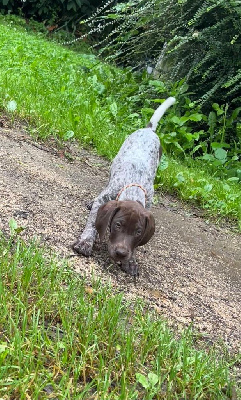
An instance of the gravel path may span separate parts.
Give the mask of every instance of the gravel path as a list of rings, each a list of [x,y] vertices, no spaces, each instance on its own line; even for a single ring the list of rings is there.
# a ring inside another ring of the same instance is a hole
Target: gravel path
[[[90,279],[93,273],[104,282],[111,282],[115,290],[124,292],[127,299],[134,299],[138,296],[143,298],[148,306],[154,307],[161,316],[167,317],[171,325],[178,328],[192,324],[201,334],[202,340],[209,343],[215,342],[219,339],[228,345],[229,349],[236,352],[240,349],[241,327],[241,256],[240,235],[206,222],[199,215],[198,211],[183,205],[174,197],[159,197],[159,203],[152,208],[156,221],[156,232],[152,240],[138,251],[137,257],[140,265],[140,276],[136,284],[116,266],[111,264],[106,251],[106,245],[96,244],[92,258],[74,257],[69,259],[78,273]],[[63,151],[56,148],[54,143],[44,144],[34,142],[21,127],[9,128],[6,121],[0,119],[0,230],[9,234],[9,221],[12,217],[25,229],[22,235],[26,238],[37,237],[62,256],[69,256],[73,254],[70,246],[84,225],[88,212],[86,205],[105,185],[108,178],[109,165],[106,160],[73,145],[69,150],[69,160],[64,156]]]

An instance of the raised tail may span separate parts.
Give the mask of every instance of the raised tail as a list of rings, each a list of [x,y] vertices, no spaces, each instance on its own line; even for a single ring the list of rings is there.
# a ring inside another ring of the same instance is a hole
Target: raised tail
[[[159,121],[168,108],[175,103],[176,99],[174,97],[170,97],[164,101],[156,110],[153,115],[148,124],[147,127],[149,127],[155,132]]]

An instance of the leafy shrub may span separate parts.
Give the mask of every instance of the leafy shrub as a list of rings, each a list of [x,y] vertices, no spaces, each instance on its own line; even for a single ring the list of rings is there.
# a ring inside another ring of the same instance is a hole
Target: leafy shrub
[[[228,177],[234,181],[239,181],[241,177],[241,125],[238,118],[241,108],[237,108],[228,116],[228,104],[219,106],[218,102],[212,104],[212,111],[207,114],[203,112],[200,105],[196,102],[191,101],[187,83],[183,80],[175,83],[168,89],[164,82],[156,80],[150,80],[148,85],[152,87],[154,97],[159,97],[149,102],[161,103],[167,97],[169,93],[177,98],[177,102],[160,121],[157,132],[159,136],[165,153],[183,158],[189,156],[204,161],[216,175]],[[143,111],[147,114],[146,121],[148,121],[153,112],[153,108],[144,108]]]
[[[182,0],[178,1],[162,0],[134,0],[116,4],[110,0],[111,6],[107,7],[106,11],[97,12],[85,22],[89,29],[89,34],[96,32],[99,38],[98,47],[107,60],[113,60],[122,65],[129,65],[135,69],[139,68],[152,60],[158,73],[163,78],[173,81],[185,78],[193,93],[191,98],[198,99],[203,103],[212,104],[218,96],[220,103],[233,103],[233,109],[239,105],[239,95],[241,88],[241,60],[239,56],[241,43],[241,11],[239,1],[233,0],[206,0],[202,2],[198,0]]]
[[[34,0],[28,0],[24,1],[16,0],[0,0],[0,9],[2,13],[9,13],[9,12],[22,15],[26,18],[34,18],[40,21],[46,21],[49,23],[57,23],[63,26],[70,27],[74,30],[76,29],[76,25],[80,19],[84,16],[89,15],[94,10],[95,6],[97,6],[102,2],[98,0],[70,0],[72,1],[62,0],[53,1],[47,0],[42,0],[38,1]]]
[[[227,217],[228,216],[238,221],[239,227],[241,230],[241,197],[240,184],[237,184],[237,181],[231,179],[225,180],[219,179],[214,171],[213,178],[210,174],[210,167],[208,167],[202,162],[194,161],[187,157],[185,164],[176,159],[163,155],[156,175],[155,186],[163,192],[171,192],[177,194],[183,199],[201,205],[207,212],[220,217],[223,216]]]

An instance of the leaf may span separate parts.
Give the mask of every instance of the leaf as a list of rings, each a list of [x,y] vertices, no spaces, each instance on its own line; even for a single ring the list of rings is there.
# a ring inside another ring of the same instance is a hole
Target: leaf
[[[191,154],[194,154],[198,149],[202,148],[202,145],[200,144],[196,146],[195,146],[191,152]]]
[[[182,85],[181,87],[180,85],[179,93],[182,94],[186,92],[187,92],[187,91],[189,87],[187,83],[185,81]]]
[[[212,184],[208,184],[204,186],[204,190],[207,192],[210,192],[212,190],[213,186]]]
[[[187,140],[190,142],[191,141],[194,139],[194,135],[193,135],[190,133],[186,133],[186,135],[185,135]]]
[[[114,102],[110,105],[110,110],[113,116],[115,117],[117,116],[118,106],[117,108],[117,104],[118,103]]]
[[[72,130],[70,130],[66,132],[63,136],[63,140],[66,141],[73,137],[74,137],[75,134],[74,133]]]
[[[167,169],[169,164],[168,161],[167,157],[164,155],[162,155],[159,165],[159,170],[162,171],[166,170]]]
[[[172,143],[176,146],[174,147],[176,147],[183,152],[184,152],[184,150],[181,145],[177,142]]]
[[[17,106],[17,105],[16,101],[12,100],[13,101],[9,101],[7,104],[7,110],[10,112],[14,112],[16,110]]]
[[[181,183],[184,183],[186,180],[182,173],[181,172],[176,175],[177,180]]]
[[[150,117],[151,116],[153,115],[154,111],[154,109],[150,108],[149,108],[145,107],[147,108],[142,108],[141,111],[142,115],[146,115]]]
[[[151,372],[149,373],[148,374],[148,379],[152,387],[154,387],[158,382],[158,376],[155,374]]]
[[[128,120],[130,118],[131,119],[137,117],[139,117],[139,114],[137,113],[133,113],[128,115]]]
[[[58,347],[61,349],[65,349],[66,347],[65,343],[64,342],[58,341]]]
[[[224,164],[225,161],[216,159],[213,161],[213,165],[215,166],[219,166],[218,167]]]
[[[216,148],[218,149],[215,149],[214,153],[216,158],[221,161],[226,161],[227,157],[227,151],[225,151],[225,150],[221,148]]]
[[[182,123],[182,125],[189,120],[189,116],[182,116],[180,119],[180,120]]]
[[[8,343],[6,342],[1,342],[0,345],[0,353],[4,352],[7,348],[8,350]]]
[[[208,124],[210,128],[209,130],[211,134],[211,136],[213,136],[214,130],[216,126],[216,122],[217,118],[215,112],[211,111],[209,114],[208,120]]]
[[[69,1],[71,2],[67,2],[67,9],[68,11],[72,9],[75,11],[77,10],[76,5],[74,1]]]
[[[206,153],[201,157],[199,158],[202,159],[209,161],[214,161],[215,159],[215,157],[211,154]]]
[[[149,383],[147,378],[142,374],[140,373],[136,373],[136,378],[139,383],[146,389],[149,387]]]
[[[196,113],[195,114],[191,114],[189,117],[190,120],[193,121],[201,121],[202,119],[202,114]]]
[[[231,177],[227,179],[227,181],[232,182],[239,182],[239,178],[237,177]]]
[[[157,92],[162,93],[166,91],[166,87],[164,83],[164,82],[156,80],[151,80],[150,82],[149,80],[149,85],[152,86],[154,86],[157,90]]]
[[[224,112],[224,110],[220,108],[218,104],[217,103],[213,103],[212,106],[215,111],[216,111],[218,116],[222,115]]]
[[[230,184],[229,186],[226,182],[224,185],[223,183],[223,187],[225,191],[230,192],[231,188],[230,189]]]
[[[18,226],[17,222],[12,218],[11,218],[9,222],[9,224],[11,235],[17,235],[21,233],[25,228],[21,226]]]
[[[18,228],[18,225],[16,221],[12,218],[11,218],[9,222],[9,226],[10,228],[11,234],[14,234],[16,229]]]
[[[177,124],[181,126],[183,123],[182,119],[177,116],[173,116],[171,119],[171,121],[175,124]]]
[[[75,0],[77,5],[80,7],[82,7],[83,3],[82,0]]]
[[[211,145],[212,149],[223,148],[223,147],[230,148],[230,145],[226,143],[223,143],[219,142],[221,143],[216,142],[212,142]]]
[[[91,79],[94,86],[98,81],[97,75],[93,75],[92,78],[90,76],[90,81]]]
[[[241,107],[239,107],[235,109],[232,114],[232,120],[235,120],[237,117],[240,111],[241,111]]]

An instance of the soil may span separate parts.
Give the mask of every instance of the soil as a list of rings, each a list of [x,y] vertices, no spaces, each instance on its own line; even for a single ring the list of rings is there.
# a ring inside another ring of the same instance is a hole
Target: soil
[[[156,222],[156,233],[148,244],[140,248],[137,253],[140,269],[140,275],[136,282],[122,271],[117,265],[113,265],[108,257],[105,244],[96,243],[92,257],[74,256],[71,246],[83,228],[89,211],[86,206],[100,191],[108,181],[109,163],[105,159],[97,156],[94,152],[79,148],[76,143],[60,149],[54,141],[42,143],[31,138],[22,125],[11,127],[5,117],[0,117],[0,228],[5,234],[9,234],[9,221],[12,217],[19,225],[25,228],[21,235],[26,239],[36,237],[63,257],[69,257],[70,264],[75,268],[76,272],[90,280],[93,273],[104,283],[111,282],[114,291],[122,291],[127,299],[133,300],[140,296],[149,307],[154,307],[161,317],[166,317],[170,325],[178,330],[192,324],[205,343],[225,343],[230,351],[237,353],[240,349],[241,327],[241,257],[240,235],[225,226],[221,227],[206,220],[201,216],[202,212],[183,204],[174,197],[156,193],[155,202],[152,209]]]

